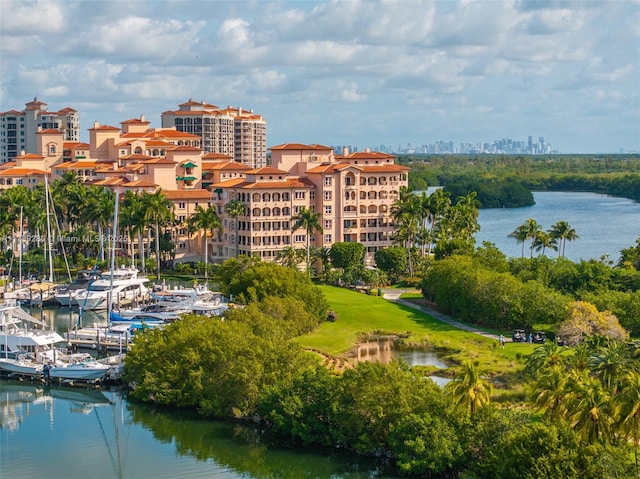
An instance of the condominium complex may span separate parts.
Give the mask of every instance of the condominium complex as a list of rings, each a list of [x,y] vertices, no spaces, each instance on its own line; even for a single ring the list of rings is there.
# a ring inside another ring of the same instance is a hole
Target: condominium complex
[[[80,141],[80,130],[79,117],[77,111],[68,107],[58,111],[48,111],[47,104],[35,98],[30,102],[26,103],[25,109],[21,111],[12,110],[5,112],[0,112],[0,163],[4,163],[13,159],[23,153],[37,153],[37,131],[42,130],[54,129],[63,132],[64,141],[75,142]]]
[[[230,153],[206,152],[201,146],[201,132],[180,131],[174,127],[151,128],[149,122],[143,116],[121,122],[119,127],[94,123],[89,130],[89,143],[66,141],[64,130],[40,127],[35,134],[35,152],[18,154],[13,160],[0,165],[0,190],[23,184],[31,189],[44,181],[45,176],[53,180],[73,171],[84,183],[121,191],[154,192],[160,189],[172,203],[176,221],[167,228],[175,245],[175,262],[202,261],[205,249],[203,232],[188,234],[187,220],[199,207],[214,207],[223,225],[221,233],[208,234],[206,248],[210,261],[220,262],[240,254],[256,256],[272,262],[285,247],[305,248],[308,234],[304,229],[293,230],[295,216],[305,207],[318,213],[321,229],[309,238],[311,245],[329,248],[335,242],[358,242],[366,246],[367,262],[372,264],[375,251],[393,244],[392,204],[398,199],[401,187],[408,187],[408,167],[395,164],[395,157],[386,153],[368,151],[351,153],[345,149],[340,156],[329,146],[289,143],[271,147],[271,164],[257,166],[240,161]],[[234,199],[244,206],[243,214],[231,218],[224,207]],[[234,117],[234,127],[243,122]]]
[[[223,109],[205,102],[197,102],[191,99],[179,105],[179,110],[163,112],[161,122],[164,128],[174,127],[179,131],[195,134],[201,138],[201,146],[205,153],[220,153],[230,156],[235,161],[256,168],[266,166],[267,155],[266,138],[266,122],[262,116],[254,114],[252,110],[230,107]]]

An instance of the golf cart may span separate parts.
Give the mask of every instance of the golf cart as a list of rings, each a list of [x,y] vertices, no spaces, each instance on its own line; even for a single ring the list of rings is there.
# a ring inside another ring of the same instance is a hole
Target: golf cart
[[[542,331],[535,331],[532,338],[532,342],[536,344],[544,344],[546,340],[546,333]]]
[[[512,341],[515,342],[525,342],[527,341],[527,337],[525,331],[521,329],[514,329],[512,332]]]

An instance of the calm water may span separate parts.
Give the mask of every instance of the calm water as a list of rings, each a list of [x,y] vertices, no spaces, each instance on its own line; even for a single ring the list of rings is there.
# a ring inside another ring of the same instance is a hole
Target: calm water
[[[45,477],[74,479],[90,476],[94,479],[109,478],[182,478],[213,477],[228,479],[369,478],[388,478],[393,477],[375,468],[371,461],[324,451],[303,452],[270,447],[258,440],[251,430],[223,422],[207,421],[128,402],[120,391],[68,391],[0,381],[0,477],[23,478]],[[567,244],[565,256],[574,261],[607,255],[614,261],[618,259],[620,250],[632,246],[640,234],[640,204],[629,200],[588,193],[565,193],[543,192],[534,194],[536,205],[527,208],[480,210],[481,231],[477,236],[478,245],[484,240],[495,243],[506,255],[517,257],[521,256],[521,245],[507,236],[528,218],[534,218],[545,230],[558,221],[568,221],[581,238]],[[77,322],[77,313],[65,309],[45,308],[46,321],[62,333]],[[411,365],[431,364],[441,367],[436,357],[426,352],[410,352],[400,356]],[[89,313],[84,319],[83,324],[106,324],[106,313]],[[41,314],[39,308],[28,308],[37,319]],[[367,356],[375,352],[367,348]]]
[[[481,209],[479,215],[480,231],[476,236],[478,246],[485,240],[494,243],[505,255],[513,257],[522,257],[522,244],[507,236],[529,218],[533,218],[547,231],[558,221],[567,221],[580,238],[566,244],[565,257],[576,262],[582,259],[599,259],[607,254],[610,260],[615,261],[619,259],[621,250],[635,245],[636,240],[640,235],[640,204],[631,200],[592,193],[576,192],[536,192],[534,196],[536,204],[529,207],[506,209]],[[545,254],[550,257],[556,257],[558,252],[546,250]],[[529,255],[529,242],[525,242],[525,258]]]
[[[49,388],[2,380],[0,384],[0,477],[13,479],[54,478],[130,479],[197,478],[251,479],[348,478],[357,479],[394,477],[373,466],[372,461],[318,450],[307,452],[270,447],[261,441],[251,429],[224,422],[209,421],[128,402],[122,392],[115,390],[100,391],[75,388]]]

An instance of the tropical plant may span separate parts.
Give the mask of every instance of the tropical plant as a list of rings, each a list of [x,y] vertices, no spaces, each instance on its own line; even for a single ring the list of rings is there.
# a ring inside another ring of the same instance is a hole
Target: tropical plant
[[[238,222],[237,217],[245,215],[245,207],[243,203],[239,200],[235,199],[236,200],[232,200],[225,205],[225,212],[228,216],[234,220],[234,239],[235,237],[234,245],[235,257],[237,258],[239,253],[238,248],[239,241],[238,240]]]
[[[189,217],[188,222],[191,228],[203,230],[204,249],[205,278],[208,278],[208,234],[211,233],[212,237],[216,230],[221,231],[222,225],[214,207],[210,206],[206,209],[199,205],[198,205],[193,215]]]
[[[315,213],[312,207],[308,208],[302,207],[298,213],[298,214],[292,217],[293,224],[292,229],[292,233],[299,229],[303,229],[306,233],[306,266],[308,274],[310,274],[310,240],[316,231],[322,233],[322,228],[320,224],[320,213]]]
[[[557,251],[558,249],[559,256],[563,257],[565,253],[565,247],[567,241],[572,241],[579,238],[575,230],[571,227],[567,221],[559,221],[553,225],[552,225],[550,233],[552,237],[559,241]]]
[[[154,225],[155,239],[156,273],[158,281],[160,278],[160,228],[170,222],[173,217],[173,204],[164,194],[159,188],[153,193],[143,193],[143,201],[145,212],[144,219]]]
[[[469,360],[462,367],[461,371],[445,386],[445,391],[451,395],[455,403],[468,409],[472,416],[479,409],[490,404],[492,391],[492,386],[487,377],[482,374]]]

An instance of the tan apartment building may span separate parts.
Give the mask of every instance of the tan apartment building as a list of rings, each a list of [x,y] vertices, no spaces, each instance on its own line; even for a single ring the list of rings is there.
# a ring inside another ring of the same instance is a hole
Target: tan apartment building
[[[179,105],[177,110],[169,110],[162,113],[161,122],[163,128],[174,128],[178,131],[193,134],[201,138],[201,147],[205,153],[216,153],[227,155],[237,162],[242,163],[252,168],[259,168],[267,165],[266,129],[266,120],[260,115],[254,114],[252,110],[231,107],[223,108],[204,102],[197,102],[191,99]]]
[[[24,153],[31,153],[38,154],[37,145],[38,147],[37,132],[44,130],[58,130],[62,132],[65,141],[74,142],[80,142],[80,122],[78,112],[72,108],[66,107],[59,111],[49,111],[47,103],[35,99],[27,104],[22,111],[12,110],[0,113],[0,163],[5,163]]]

